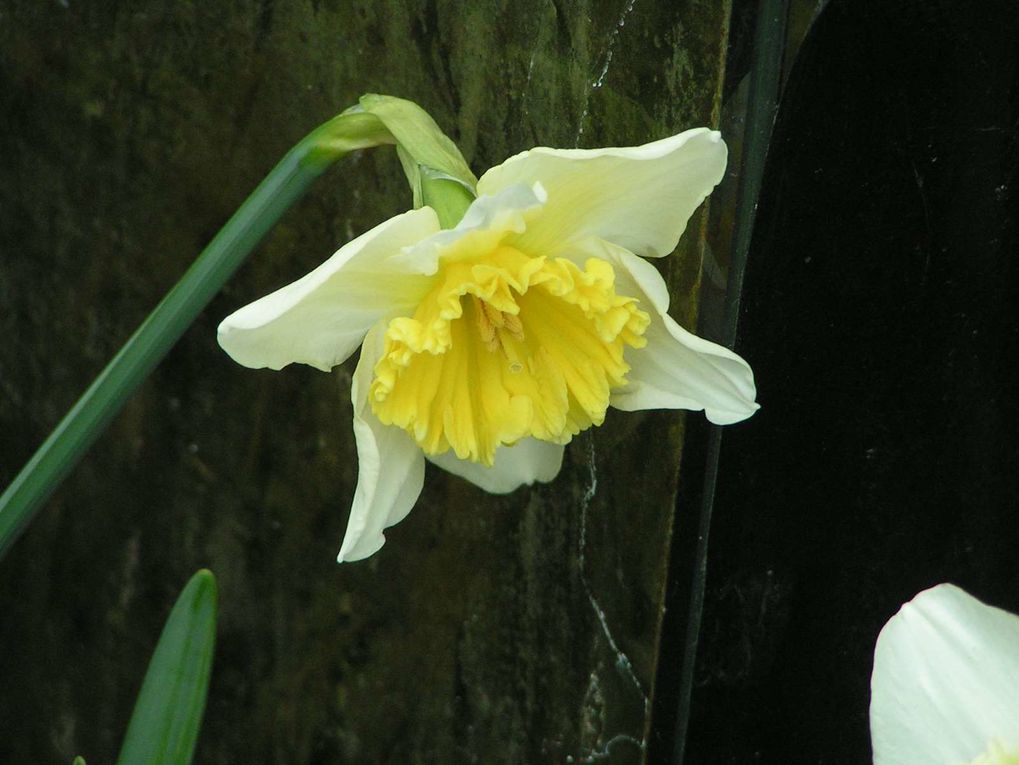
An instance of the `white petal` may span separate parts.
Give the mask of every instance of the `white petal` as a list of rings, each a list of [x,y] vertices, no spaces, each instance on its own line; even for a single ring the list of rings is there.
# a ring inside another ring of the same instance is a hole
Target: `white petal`
[[[540,183],[549,196],[542,214],[529,223],[517,246],[534,255],[551,254],[558,245],[595,235],[645,256],[655,257],[669,254],[674,249],[692,213],[723,177],[728,151],[717,132],[699,128],[637,147],[584,150],[558,150],[541,147],[520,153],[484,174],[478,184],[479,194],[491,194],[512,185]]]
[[[1019,748],[1019,616],[985,605],[951,584],[943,584],[920,593],[891,619],[880,632],[875,651],[870,712],[871,732],[875,765],[956,765],[974,760],[996,738],[1008,749]]]
[[[426,207],[394,217],[345,245],[329,259],[302,278],[242,308],[225,319],[218,329],[218,342],[235,361],[247,367],[279,369],[291,363],[304,363],[326,371],[345,360],[359,345],[368,329],[383,315],[413,306],[427,287],[427,280],[393,261],[403,248],[416,244],[440,229],[434,211]]]
[[[482,229],[512,230],[520,234],[525,230],[527,220],[547,201],[547,194],[539,182],[528,185],[520,184],[509,185],[490,195],[486,194],[480,195],[470,206],[454,230],[461,232],[465,230]]]
[[[701,338],[685,330],[666,313],[669,301],[668,289],[660,274],[650,263],[621,248],[606,242],[593,240],[571,251],[568,256],[579,261],[592,255],[612,262],[616,275],[617,294],[638,298],[641,308],[649,313],[652,321],[644,336],[648,344],[643,348],[626,350],[626,360],[631,366],[627,385],[613,392],[610,404],[620,410],[671,409],[704,410],[708,421],[722,425],[738,422],[750,417],[758,408],[753,373],[747,362],[729,349]]]
[[[539,215],[546,196],[540,184],[532,185],[511,185],[492,195],[480,195],[471,205],[456,228],[440,231],[393,259],[394,265],[422,274],[436,274],[441,259],[458,255],[473,256],[492,251],[504,241],[525,231],[530,222]]]
[[[562,464],[564,447],[532,438],[526,438],[511,446],[501,446],[496,450],[495,463],[491,468],[472,461],[459,459],[451,449],[439,455],[426,455],[427,459],[439,467],[463,478],[490,493],[499,494],[508,493],[525,484],[529,485],[537,481],[548,483],[558,475]]]
[[[381,353],[385,327],[380,323],[367,334],[353,379],[351,394],[354,407],[354,427],[358,456],[358,479],[346,531],[337,560],[343,562],[363,559],[377,552],[385,542],[383,530],[403,520],[413,507],[423,487],[424,459],[420,449],[407,433],[396,427],[382,424],[372,412],[367,396],[376,363]]]

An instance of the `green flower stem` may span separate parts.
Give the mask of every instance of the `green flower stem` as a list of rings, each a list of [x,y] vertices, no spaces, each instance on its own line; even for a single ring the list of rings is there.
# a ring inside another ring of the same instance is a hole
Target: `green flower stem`
[[[55,490],[138,387],[281,216],[331,164],[355,149],[395,143],[393,136],[378,118],[368,113],[342,114],[319,127],[291,149],[242,205],[75,404],[0,497],[0,558],[4,555],[40,507]]]

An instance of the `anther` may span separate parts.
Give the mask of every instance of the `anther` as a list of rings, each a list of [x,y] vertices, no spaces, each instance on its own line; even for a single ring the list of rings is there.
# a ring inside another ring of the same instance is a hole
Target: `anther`
[[[523,341],[524,339],[523,327],[522,323],[517,315],[509,314],[503,314],[503,319],[505,327],[509,332],[513,338],[519,341]]]
[[[475,305],[479,334],[483,343],[491,351],[497,350],[499,346],[499,341],[496,328],[492,321],[488,311],[489,305],[483,301],[479,300],[476,296],[472,296]]]
[[[495,327],[499,328],[503,327],[505,323],[504,314],[487,302],[481,300],[481,306],[486,317]]]

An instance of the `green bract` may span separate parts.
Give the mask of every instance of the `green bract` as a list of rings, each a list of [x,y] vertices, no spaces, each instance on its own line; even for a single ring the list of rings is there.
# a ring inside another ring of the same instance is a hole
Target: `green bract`
[[[362,111],[378,118],[393,136],[405,172],[414,194],[414,208],[421,207],[424,203],[421,185],[423,179],[444,179],[454,181],[464,187],[473,197],[476,193],[477,180],[457,147],[441,130],[430,115],[413,102],[385,95],[367,94],[359,98],[359,105],[347,110],[343,115],[353,115]]]

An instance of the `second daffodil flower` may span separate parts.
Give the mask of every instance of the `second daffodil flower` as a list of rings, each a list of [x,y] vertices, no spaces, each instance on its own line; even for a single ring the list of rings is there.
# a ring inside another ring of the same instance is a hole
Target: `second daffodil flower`
[[[1019,616],[984,604],[953,585],[944,583],[919,594],[888,621],[878,637],[874,659],[870,720],[874,765],[1019,765]]]
[[[384,545],[383,530],[405,518],[422,490],[425,459],[493,493],[506,493],[524,484],[551,481],[560,470],[564,445],[583,430],[602,423],[609,405],[628,411],[659,408],[703,410],[710,421],[723,425],[748,418],[756,409],[753,375],[745,361],[731,351],[689,333],[668,316],[669,296],[665,281],[646,259],[671,254],[691,215],[723,176],[727,151],[717,132],[699,128],[638,147],[591,150],[531,149],[486,172],[477,183],[477,196],[456,226],[442,230],[436,211],[427,206],[393,217],[347,244],[311,273],[227,317],[219,328],[219,343],[238,362],[249,367],[278,369],[295,362],[330,371],[362,346],[352,385],[359,476],[339,561],[364,559]]]

